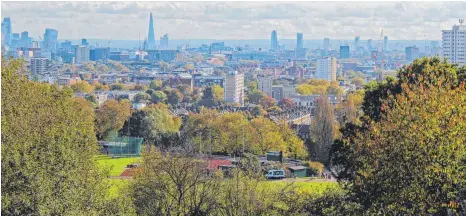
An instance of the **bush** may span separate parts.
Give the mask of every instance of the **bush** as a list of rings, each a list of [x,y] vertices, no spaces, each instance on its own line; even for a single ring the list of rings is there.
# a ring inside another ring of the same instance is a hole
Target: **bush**
[[[321,175],[324,169],[324,165],[321,163],[319,162],[307,161],[303,163],[303,166],[306,166],[308,169],[308,174],[311,175]]]

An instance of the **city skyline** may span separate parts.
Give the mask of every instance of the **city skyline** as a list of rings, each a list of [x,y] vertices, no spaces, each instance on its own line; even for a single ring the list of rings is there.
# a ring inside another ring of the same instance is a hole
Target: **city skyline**
[[[60,31],[59,40],[68,39],[74,40],[82,38],[95,39],[124,40],[146,40],[149,13],[153,12],[154,20],[155,39],[166,34],[170,35],[170,39],[195,39],[245,40],[270,38],[270,32],[276,28],[279,39],[296,39],[296,33],[303,33],[304,40],[325,38],[350,40],[356,36],[367,39],[379,40],[380,30],[392,40],[440,40],[442,36],[439,30],[451,27],[461,16],[460,12],[466,10],[466,4],[459,2],[430,2],[420,5],[413,2],[395,2],[391,3],[377,2],[366,2],[362,3],[350,2],[262,2],[198,2],[194,4],[190,2],[52,2],[2,2],[2,19],[10,16],[12,24],[12,32],[19,33],[28,31],[30,37],[42,36],[46,28],[51,28]]]

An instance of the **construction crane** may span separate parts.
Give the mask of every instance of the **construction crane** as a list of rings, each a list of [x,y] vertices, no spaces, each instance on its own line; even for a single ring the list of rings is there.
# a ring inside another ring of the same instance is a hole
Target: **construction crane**
[[[384,53],[383,42],[384,38],[383,33],[383,28],[380,35],[380,37],[378,47],[373,56],[374,60],[374,70],[377,70],[377,61],[380,60],[380,68],[381,72],[378,75],[377,79],[380,81],[384,79],[384,57]]]

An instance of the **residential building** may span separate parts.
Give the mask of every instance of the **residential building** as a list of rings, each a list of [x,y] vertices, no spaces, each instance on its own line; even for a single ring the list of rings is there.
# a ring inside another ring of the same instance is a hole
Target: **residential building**
[[[317,60],[316,78],[319,79],[324,79],[330,81],[328,82],[335,81],[336,81],[336,75],[337,67],[336,58],[334,57],[330,57],[326,58]]]
[[[271,76],[259,76],[257,77],[258,85],[258,89],[266,94],[266,95],[271,96],[272,96],[272,91],[273,77]]]
[[[347,45],[343,45],[345,46],[340,46],[340,59],[343,59],[350,58],[350,47]]]
[[[460,25],[454,25],[451,30],[443,30],[442,32],[443,44],[442,42],[443,52],[443,57],[448,59],[450,63],[458,64],[462,66],[466,64],[466,28],[463,24],[463,19],[460,20]]]
[[[194,87],[205,87],[214,85],[218,85],[222,87],[223,89],[224,85],[224,81],[225,81],[224,77],[218,76],[204,76],[200,74],[193,74],[192,77]]]
[[[30,61],[30,69],[33,75],[34,74],[42,74],[46,72],[50,62],[48,58],[31,58]]]
[[[45,31],[44,35],[44,39],[43,50],[46,52],[56,52],[56,50],[58,42],[58,31],[54,29],[49,29],[48,27]]]
[[[224,98],[226,102],[234,103],[238,103],[241,106],[245,105],[244,104],[244,74],[241,74],[236,71],[230,71],[226,76],[225,81],[224,94]]]
[[[275,30],[273,30],[271,34],[271,50],[278,50],[279,48],[278,38],[277,31]]]
[[[75,64],[81,64],[81,63],[90,61],[90,52],[89,47],[85,46],[77,46],[75,49]]]
[[[152,13],[150,13],[150,17],[148,31],[147,48],[147,49],[151,50],[156,48],[155,45],[156,47],[155,41],[155,37],[154,26]]]
[[[418,48],[414,46],[409,46],[411,47],[406,47],[405,50],[406,62],[411,62],[415,60],[413,59],[419,58],[419,48]]]
[[[302,49],[303,47],[303,34],[301,33],[297,33],[297,43],[296,47],[297,51],[298,49]]]

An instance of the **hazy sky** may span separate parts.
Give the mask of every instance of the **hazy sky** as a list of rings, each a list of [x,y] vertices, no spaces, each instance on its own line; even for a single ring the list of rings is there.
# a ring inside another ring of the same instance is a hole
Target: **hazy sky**
[[[149,12],[153,12],[155,23],[155,31],[156,39],[168,32],[170,39],[251,39],[269,39],[272,30],[277,28],[279,38],[295,39],[297,32],[303,32],[305,39],[321,39],[325,37],[340,39],[350,39],[357,35],[361,36],[361,40],[371,38],[375,40],[379,39],[381,30],[392,39],[441,39],[441,29],[450,29],[452,25],[457,24],[460,17],[466,17],[466,2],[279,2],[1,2],[1,17],[11,17],[13,32],[29,31],[31,37],[43,36],[45,28],[53,28],[59,30],[59,39],[75,39],[86,38],[93,39],[138,40],[140,34],[142,39],[147,37],[149,18]]]

